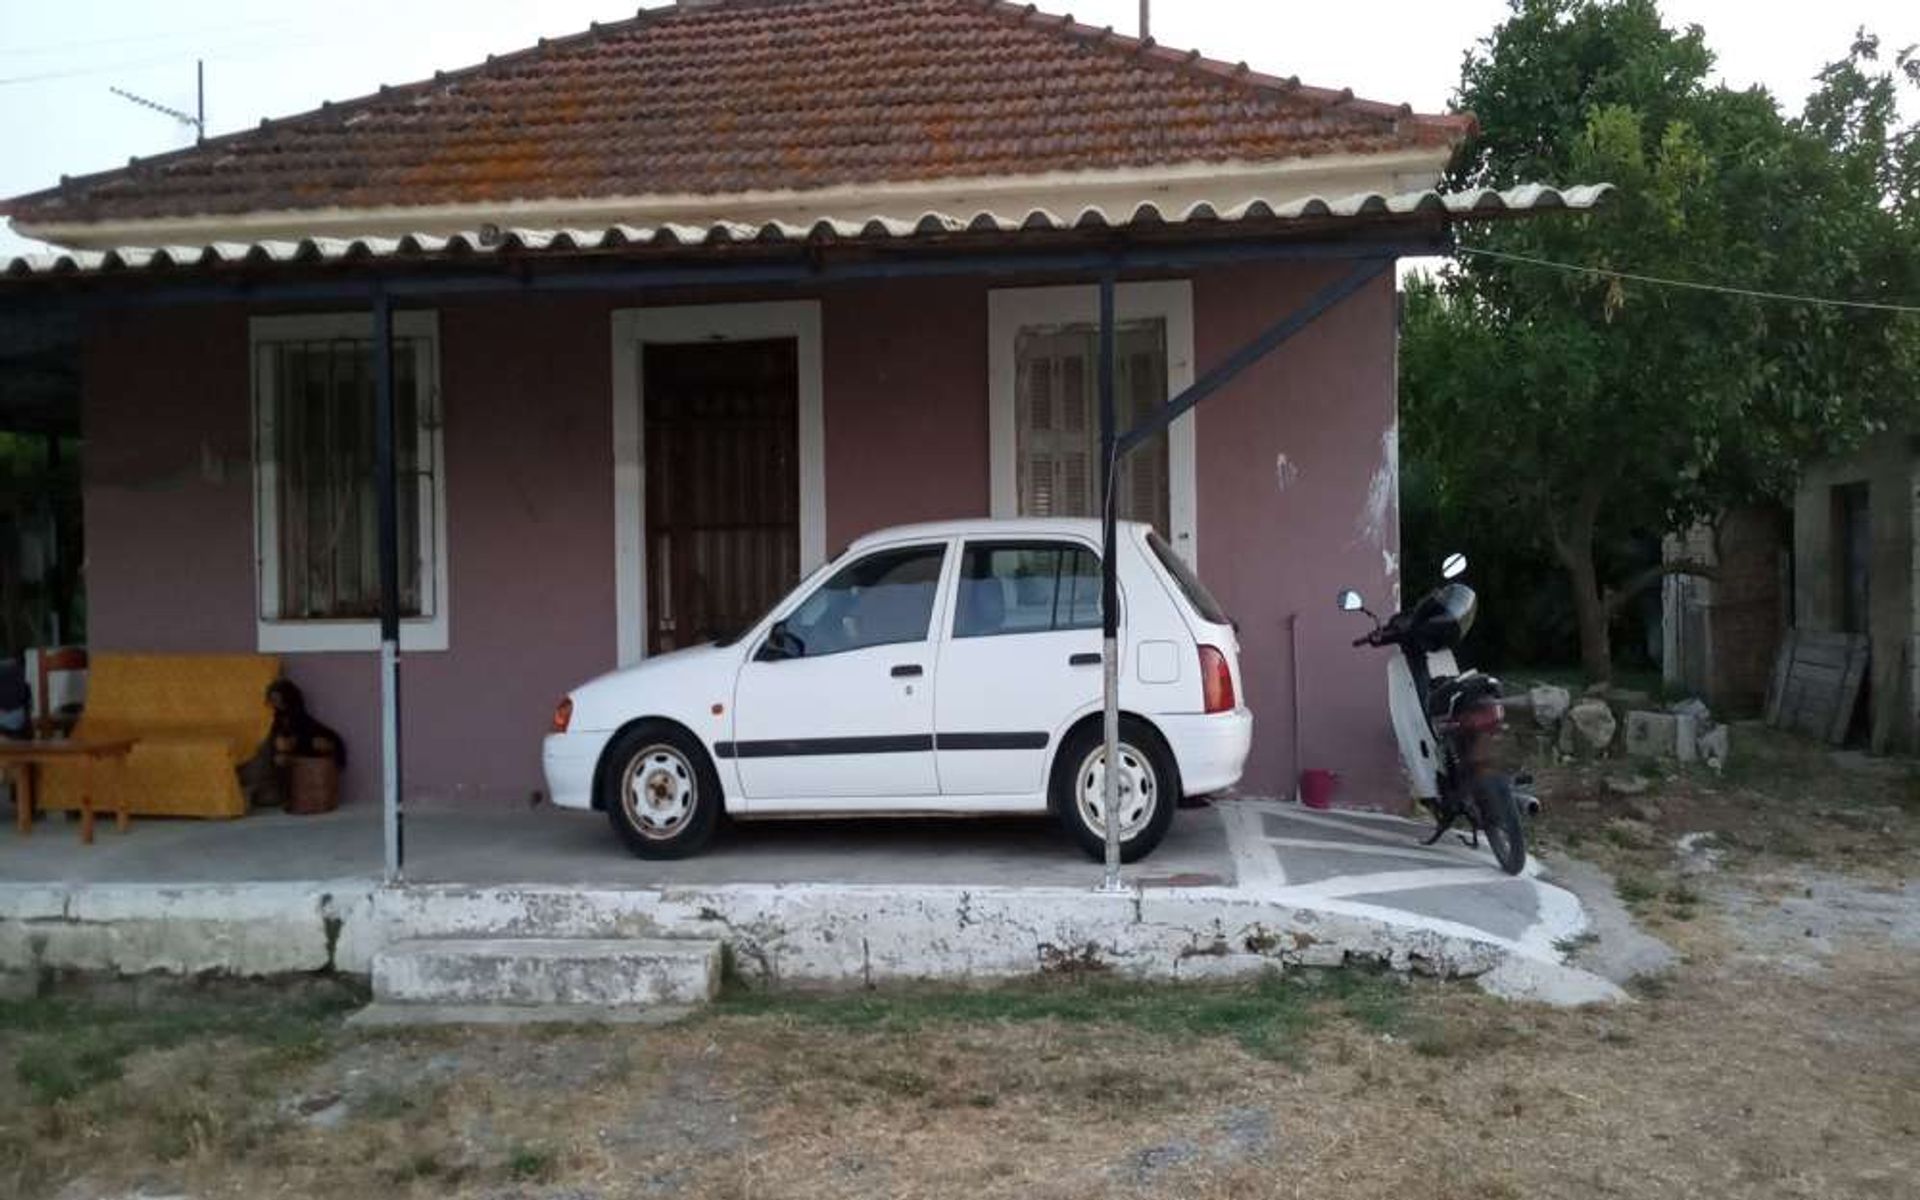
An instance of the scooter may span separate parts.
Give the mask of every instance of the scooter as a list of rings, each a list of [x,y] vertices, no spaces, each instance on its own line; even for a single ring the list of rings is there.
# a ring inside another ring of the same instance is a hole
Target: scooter
[[[1394,647],[1400,651],[1388,662],[1389,714],[1414,795],[1436,820],[1436,830],[1423,844],[1433,845],[1464,817],[1473,832],[1471,844],[1477,847],[1482,832],[1503,871],[1516,876],[1525,867],[1526,849],[1520,811],[1538,812],[1538,799],[1518,789],[1531,782],[1497,770],[1492,760],[1492,739],[1505,725],[1500,680],[1477,671],[1460,671],[1453,652],[1471,629],[1478,602],[1472,588],[1455,580],[1466,571],[1466,556],[1452,553],[1442,565],[1443,584],[1411,607],[1381,620],[1367,608],[1360,593],[1349,588],[1338,594],[1341,611],[1363,613],[1375,621],[1374,630],[1353,642],[1353,646]]]

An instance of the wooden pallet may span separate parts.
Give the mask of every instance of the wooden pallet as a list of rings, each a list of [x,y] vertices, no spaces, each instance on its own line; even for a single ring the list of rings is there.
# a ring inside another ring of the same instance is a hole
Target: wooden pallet
[[[1793,731],[1837,745],[1845,742],[1868,666],[1869,640],[1865,635],[1818,632],[1789,629],[1779,651],[1767,700],[1766,720],[1770,726]]]

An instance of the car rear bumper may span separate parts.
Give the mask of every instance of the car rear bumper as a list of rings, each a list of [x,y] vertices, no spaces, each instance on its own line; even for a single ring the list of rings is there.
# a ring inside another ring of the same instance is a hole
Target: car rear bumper
[[[603,732],[591,733],[551,733],[544,739],[542,751],[543,774],[551,802],[558,807],[574,809],[591,809],[593,805],[593,788],[595,772],[601,755],[611,735]]]
[[[1237,783],[1242,776],[1251,746],[1252,718],[1251,711],[1243,707],[1229,712],[1210,714],[1161,715],[1156,720],[1174,753],[1179,768],[1184,795],[1194,796],[1220,791]]]

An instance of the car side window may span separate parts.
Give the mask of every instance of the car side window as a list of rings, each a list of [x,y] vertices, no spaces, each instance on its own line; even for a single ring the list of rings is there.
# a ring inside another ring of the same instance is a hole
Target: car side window
[[[1101,622],[1100,604],[1101,576],[1099,557],[1085,547],[1061,543],[969,543],[962,560],[953,637],[963,638],[1098,628]]]
[[[784,657],[818,657],[881,645],[922,641],[927,637],[946,547],[942,545],[925,545],[882,551],[865,556],[839,570],[802,602],[780,625],[786,636]]]

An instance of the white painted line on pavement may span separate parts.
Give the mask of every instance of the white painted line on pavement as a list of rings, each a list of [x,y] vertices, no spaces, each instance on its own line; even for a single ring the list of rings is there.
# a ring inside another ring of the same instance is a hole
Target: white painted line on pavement
[[[1443,847],[1438,845],[1431,847],[1342,842],[1300,838],[1266,837],[1271,845],[1297,849],[1343,851],[1428,862],[1440,859],[1459,863],[1462,868],[1490,866],[1490,860],[1464,848]]]
[[[1483,874],[1451,868],[1365,873],[1345,875],[1284,889],[1285,898],[1291,901],[1313,901],[1365,893],[1402,891],[1431,887],[1485,886],[1508,879],[1491,866]]]
[[[1259,813],[1246,806],[1235,805],[1219,807],[1236,873],[1236,882],[1239,887],[1262,892],[1269,892],[1286,886],[1286,873],[1278,855],[1264,841]]]
[[[1394,819],[1394,827],[1362,828],[1357,823],[1304,810],[1294,809],[1281,811],[1269,810],[1277,819],[1335,830],[1347,836],[1379,840],[1384,844],[1417,835],[1423,827],[1413,822]]]
[[[1469,939],[1502,947],[1530,957],[1541,957],[1521,942],[1508,938],[1482,928],[1447,918],[1437,917],[1401,909],[1342,899],[1328,899],[1316,903],[1314,907],[1319,911],[1376,920],[1401,928],[1413,928],[1445,936]]]

